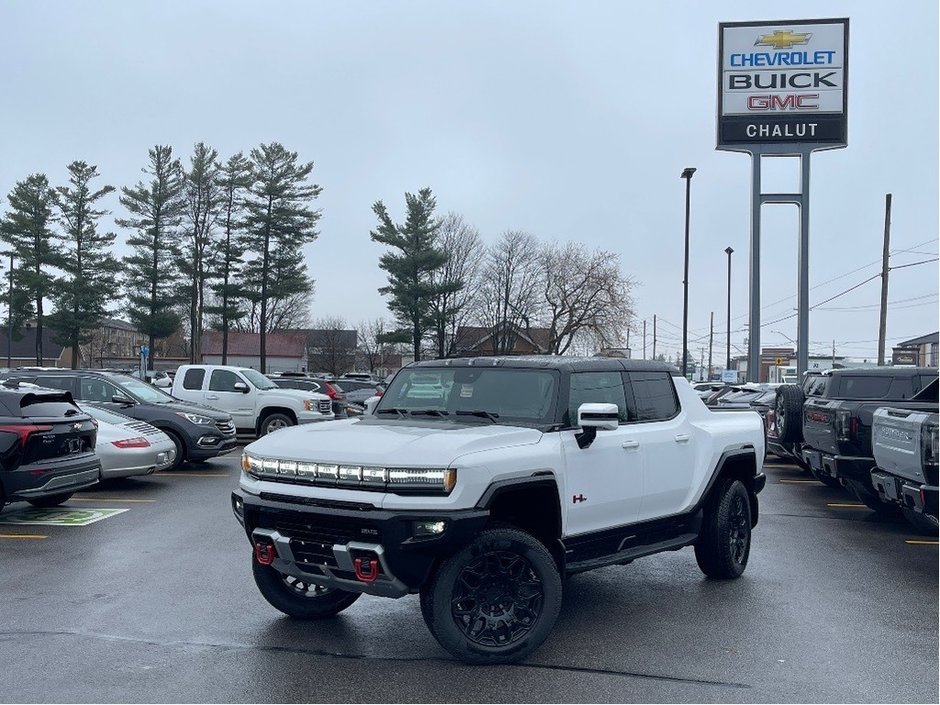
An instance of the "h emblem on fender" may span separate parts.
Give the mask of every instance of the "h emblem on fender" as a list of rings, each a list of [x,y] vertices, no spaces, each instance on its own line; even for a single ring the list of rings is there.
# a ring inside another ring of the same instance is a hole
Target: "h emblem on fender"
[[[575,495],[571,498],[573,503],[577,503],[586,501],[586,497],[582,494],[577,494],[579,495]]]

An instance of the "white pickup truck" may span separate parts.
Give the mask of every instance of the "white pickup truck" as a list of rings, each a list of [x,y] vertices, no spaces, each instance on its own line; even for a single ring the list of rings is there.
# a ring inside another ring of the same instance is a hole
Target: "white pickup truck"
[[[356,419],[282,431],[248,445],[242,459],[243,473],[231,504],[251,543],[255,583],[271,605],[298,619],[329,618],[353,604],[362,593],[395,598],[418,592],[424,620],[439,643],[460,659],[478,664],[520,660],[539,646],[551,630],[560,610],[564,576],[693,545],[698,567],[710,578],[735,579],[745,570],[758,514],[758,494],[763,488],[764,433],[760,416],[751,410],[712,412],[675,370],[662,363],[614,359],[545,357],[443,359],[412,364],[398,372],[379,402],[369,401],[370,413]]]
[[[290,426],[334,419],[331,398],[319,393],[281,388],[255,369],[217,365],[183,365],[177,370],[170,393],[176,398],[216,408],[230,413],[238,432],[255,434],[260,436]]]

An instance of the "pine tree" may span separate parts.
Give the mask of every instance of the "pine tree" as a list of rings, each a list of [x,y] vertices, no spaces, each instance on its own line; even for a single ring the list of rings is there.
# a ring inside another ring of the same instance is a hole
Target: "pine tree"
[[[126,277],[125,285],[129,302],[128,314],[131,321],[147,336],[150,349],[154,350],[154,340],[171,335],[179,327],[179,317],[174,308],[178,301],[176,265],[180,255],[181,236],[179,229],[185,209],[183,169],[178,159],[172,159],[172,147],[158,145],[149,150],[150,164],[141,171],[150,176],[149,184],[139,180],[136,186],[122,188],[121,204],[130,212],[131,217],[117,220],[118,225],[136,231],[126,242],[135,250],[133,254],[124,258]],[[148,368],[153,370],[153,354],[148,361]]]
[[[252,184],[246,206],[246,247],[255,257],[245,269],[246,280],[256,287],[259,306],[260,358],[260,372],[266,372],[266,336],[271,328],[270,300],[285,299],[311,290],[312,285],[307,276],[302,251],[302,246],[315,240],[318,234],[315,228],[321,211],[310,209],[309,204],[319,196],[322,187],[306,182],[313,169],[313,162],[299,163],[297,153],[288,151],[279,143],[261,144],[251,151]]]
[[[231,157],[219,170],[218,183],[220,191],[219,224],[223,231],[216,251],[216,279],[211,288],[217,304],[207,310],[218,317],[218,326],[222,333],[222,364],[227,364],[228,338],[232,324],[245,315],[243,308],[239,305],[243,296],[243,289],[237,282],[243,262],[242,258],[244,253],[241,231],[246,191],[251,185],[251,164],[240,151]]]
[[[185,215],[184,220],[185,243],[181,249],[183,255],[177,260],[182,281],[180,294],[183,301],[189,298],[190,362],[197,363],[204,321],[205,297],[207,282],[213,274],[211,263],[212,249],[212,231],[218,216],[221,194],[217,178],[219,169],[217,151],[200,142],[194,146],[190,169],[184,176]]]
[[[434,323],[431,307],[433,299],[447,287],[452,289],[460,283],[435,283],[431,276],[447,262],[448,254],[435,247],[435,238],[441,222],[433,217],[436,201],[429,188],[423,188],[417,195],[405,193],[407,217],[403,225],[393,223],[384,204],[378,200],[372,207],[379,220],[379,227],[370,233],[372,240],[396,249],[400,253],[386,252],[380,257],[379,266],[388,273],[388,285],[379,289],[381,294],[390,296],[388,307],[398,320],[399,330],[385,338],[390,342],[404,342],[409,334],[416,362],[421,359],[421,345],[428,331],[433,329]]]
[[[108,304],[116,298],[118,290],[117,275],[121,267],[109,251],[114,244],[115,234],[110,232],[101,234],[97,231],[97,223],[108,211],[97,206],[96,202],[114,190],[113,186],[107,185],[92,191],[91,181],[99,176],[96,167],[83,161],[75,161],[68,165],[69,185],[55,188],[55,202],[60,221],[65,231],[64,255],[59,266],[66,275],[55,284],[53,296],[55,311],[50,317],[50,324],[56,330],[56,341],[71,348],[71,368],[77,368],[79,359],[79,346],[89,342],[107,311]]]
[[[29,176],[26,180],[16,183],[8,198],[10,209],[0,224],[0,239],[9,244],[10,249],[18,263],[15,275],[17,286],[27,293],[35,308],[36,322],[36,339],[35,352],[37,365],[43,365],[43,340],[44,300],[52,293],[54,276],[49,270],[61,264],[60,236],[51,228],[54,222],[53,208],[55,201],[55,192],[50,188],[46,175],[37,173]]]

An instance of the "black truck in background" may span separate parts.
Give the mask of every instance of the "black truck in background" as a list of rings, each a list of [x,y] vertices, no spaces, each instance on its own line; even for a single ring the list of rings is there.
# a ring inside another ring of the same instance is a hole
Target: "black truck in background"
[[[880,511],[891,508],[881,500],[872,483],[871,470],[876,466],[872,445],[872,427],[874,414],[877,409],[888,406],[895,408],[937,412],[937,401],[915,398],[923,390],[937,380],[938,368],[885,367],[873,369],[832,370],[822,396],[807,397],[802,410],[802,458],[814,475],[828,484],[842,484],[870,509]]]

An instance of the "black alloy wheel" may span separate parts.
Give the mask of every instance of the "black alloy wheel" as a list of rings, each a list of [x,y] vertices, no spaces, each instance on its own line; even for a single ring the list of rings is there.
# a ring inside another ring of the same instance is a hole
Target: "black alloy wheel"
[[[320,619],[334,616],[349,607],[360,597],[361,593],[351,592],[316,584],[297,577],[285,575],[270,566],[260,565],[253,556],[252,563],[253,573],[257,587],[268,602],[278,610],[296,619]]]
[[[710,578],[723,579],[736,579],[744,572],[749,557],[752,527],[750,497],[747,489],[740,480],[726,478],[718,484],[705,509],[700,536],[695,545],[696,560],[703,573]]]
[[[750,515],[747,498],[738,493],[732,496],[728,519],[729,528],[728,537],[730,554],[733,561],[737,563],[742,563],[746,561],[750,538]]]

